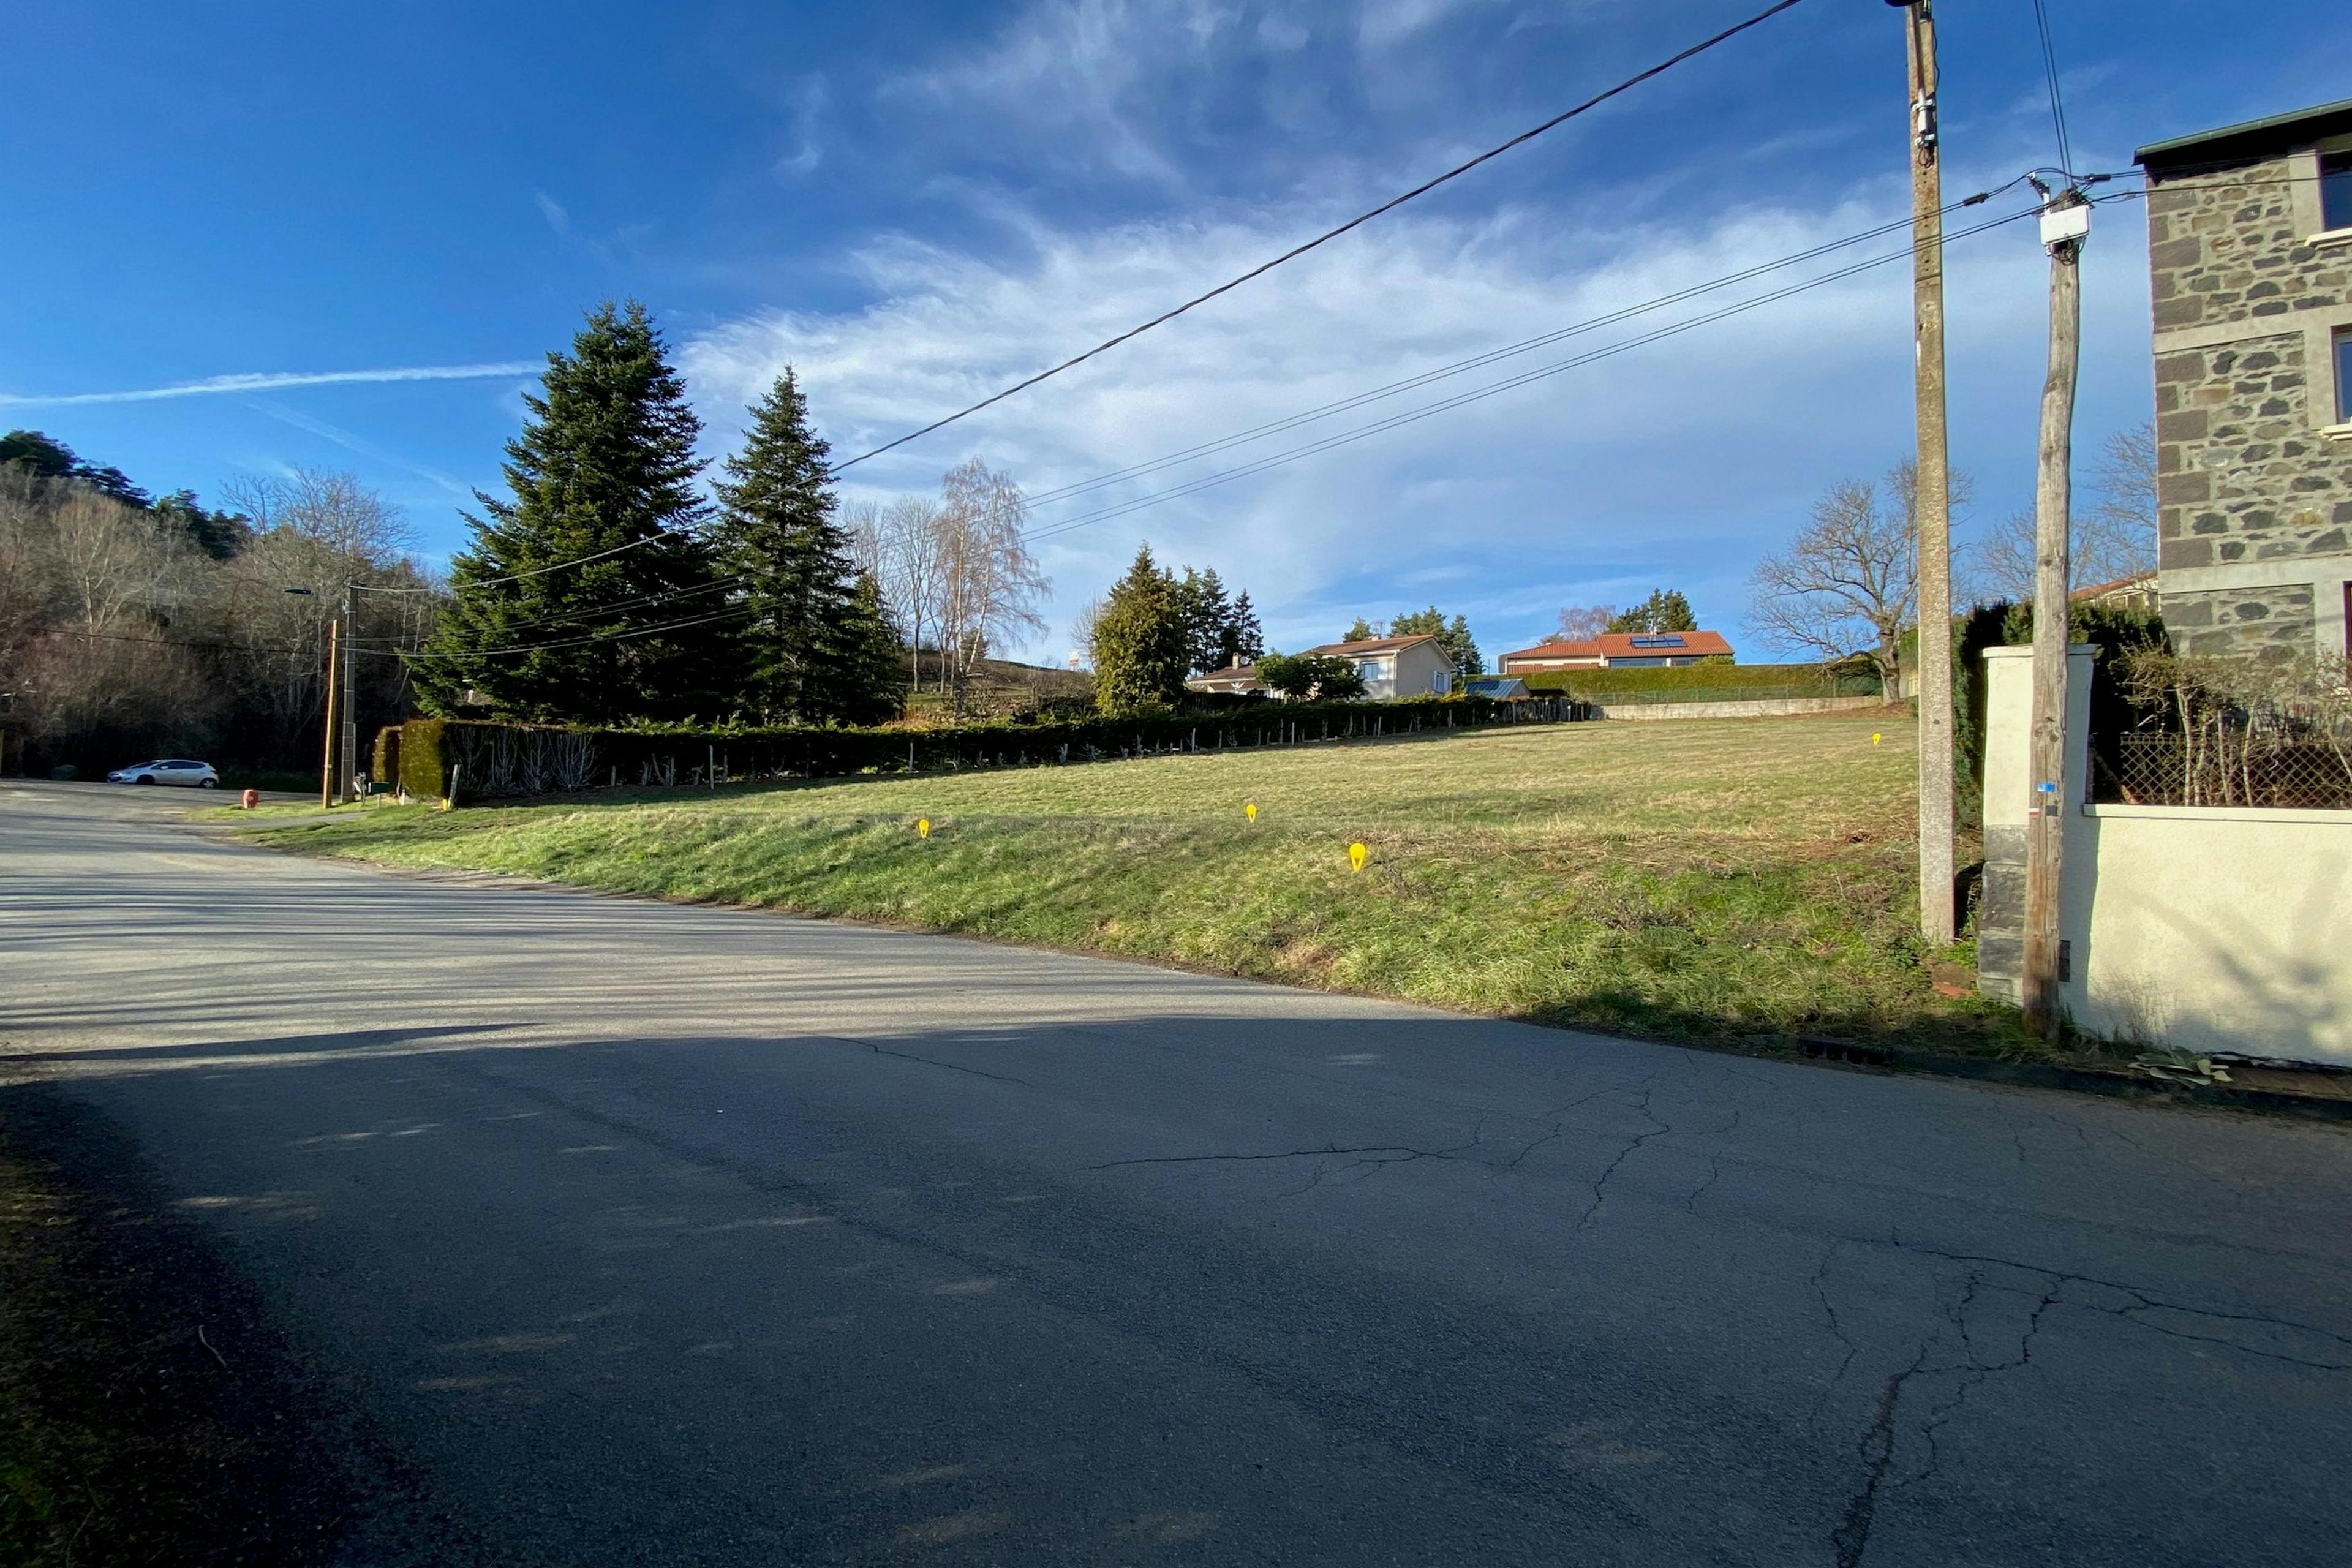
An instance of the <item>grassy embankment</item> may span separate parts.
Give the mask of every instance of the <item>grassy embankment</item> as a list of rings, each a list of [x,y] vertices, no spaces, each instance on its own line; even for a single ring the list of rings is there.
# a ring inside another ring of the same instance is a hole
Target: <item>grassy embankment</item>
[[[593,797],[445,813],[382,807],[325,822],[256,825],[254,837],[289,849],[399,864],[517,873],[612,891],[794,910],[1171,962],[1192,967],[1545,1021],[1771,1048],[1804,1033],[1976,1050],[2027,1050],[1999,1008],[1935,994],[1914,926],[1913,729],[1899,713],[1776,720],[1573,726],[977,773]],[[1345,848],[1359,838],[1370,849],[1367,869],[1351,874]]]

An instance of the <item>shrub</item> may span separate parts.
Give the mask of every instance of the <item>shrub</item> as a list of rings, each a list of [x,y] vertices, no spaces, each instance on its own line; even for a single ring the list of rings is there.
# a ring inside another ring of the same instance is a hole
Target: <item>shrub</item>
[[[1432,697],[1385,703],[1254,703],[1226,711],[1160,711],[1147,715],[1021,723],[1003,720],[940,729],[755,728],[588,731],[458,720],[415,720],[404,724],[397,748],[402,785],[414,796],[467,800],[572,791],[614,782],[638,787],[787,777],[835,777],[866,773],[1034,765],[1458,727],[1567,719],[1575,711],[1566,704],[1499,703],[1483,697]]]
[[[1520,677],[1530,691],[1567,695],[1586,702],[1623,703],[1759,700],[1776,698],[1878,695],[1881,689],[1875,675],[1817,664],[1746,665],[1713,660],[1686,666],[1620,668],[1575,668],[1532,672]]]

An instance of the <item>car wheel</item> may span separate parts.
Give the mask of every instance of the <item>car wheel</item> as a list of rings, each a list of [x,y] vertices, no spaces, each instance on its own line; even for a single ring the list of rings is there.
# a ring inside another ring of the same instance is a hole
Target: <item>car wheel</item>
[[[158,781],[152,775],[142,775],[136,778],[132,782],[137,784],[145,785],[154,785]]]
[[[218,780],[211,778],[207,778],[199,781],[199,787],[205,789],[211,789],[216,787]]]

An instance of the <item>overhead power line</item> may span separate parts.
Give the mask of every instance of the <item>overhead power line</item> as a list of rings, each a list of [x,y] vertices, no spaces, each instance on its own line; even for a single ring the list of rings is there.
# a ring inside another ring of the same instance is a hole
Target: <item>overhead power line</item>
[[[1915,247],[1906,247],[1615,343],[1277,453],[1093,512],[1031,530],[1024,537],[1030,541],[1048,538],[1247,477],[1522,386],[1533,382],[1696,329],[1911,256]],[[1947,241],[1960,239],[2035,216],[2037,207],[1948,234]]]
[[[530,653],[625,641],[712,624],[750,613],[750,605],[737,605],[717,613],[642,627],[619,629],[609,633],[593,633],[577,637],[497,647],[450,651],[431,649],[405,650],[374,647],[359,648],[355,651],[379,656],[402,657],[424,660],[445,659],[457,664],[478,658]]]
[[[1045,505],[1076,497],[1308,423],[1624,321],[1827,255],[1911,226],[1914,219],[1907,216],[1855,234],[1526,339],[1218,438],[1030,497],[1032,505]],[[2022,177],[1947,205],[1946,215],[1985,203],[2026,180]]]
[[[654,532],[609,549],[523,571],[471,582],[467,587],[481,587],[524,580],[604,559],[660,540],[687,537],[681,533],[667,530],[658,530]],[[444,590],[430,587],[397,588],[353,584],[357,591],[401,595],[438,593]]]
[[[2045,0],[2033,0],[2034,9],[2061,168],[2072,174],[2073,162],[2058,69],[2050,29]]]
[[[1030,376],[979,402],[832,467],[833,475],[921,437],[1022,392],[1133,339],[1354,229],[1530,141],[1798,5],[1802,0],[1778,0],[1763,10],[1598,93],[1543,122],[1334,227],[1192,299],[1055,365]]]

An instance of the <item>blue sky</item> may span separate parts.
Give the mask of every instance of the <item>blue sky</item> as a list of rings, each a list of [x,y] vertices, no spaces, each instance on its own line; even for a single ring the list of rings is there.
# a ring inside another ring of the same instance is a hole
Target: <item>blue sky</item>
[[[149,486],[213,494],[240,473],[318,465],[353,469],[403,506],[428,558],[461,543],[465,493],[495,482],[530,373],[252,387],[158,400],[52,402],[228,377],[537,364],[602,297],[643,298],[672,338],[719,456],[737,436],[742,404],[790,361],[841,452],[891,437],[1131,324],[1759,8],[1759,0],[1383,0],[1356,6],[1058,0],[982,7],[855,5],[68,5],[20,0],[0,23],[13,79],[1,102],[1,244],[0,425],[39,427]],[[1905,216],[1899,15],[1878,0],[1811,0],[1748,36],[1099,362],[851,473],[853,497],[919,489],[976,453],[1040,494]],[[1910,355],[1906,270],[1897,264],[1254,477],[1045,539],[1052,626],[1024,651],[1058,660],[1072,612],[1116,576],[1138,541],[1252,589],[1280,647],[1430,601],[1465,613],[1490,654],[1541,634],[1559,607],[1678,586],[1737,639],[1753,561],[1785,540],[1830,481],[1880,470],[1908,450]],[[2315,1],[2048,0],[2080,167],[2121,170],[2137,143],[2351,94],[2352,11]],[[2027,223],[1955,244],[1949,257],[1953,447],[1988,521],[2028,501],[2042,360],[2043,260]],[[2030,0],[1945,0],[1947,196],[2001,184],[2054,155]],[[2103,207],[2085,273],[2084,444],[2147,416],[2145,237],[2136,205]],[[1038,510],[1045,525],[1640,329],[1629,324],[1299,436]]]

